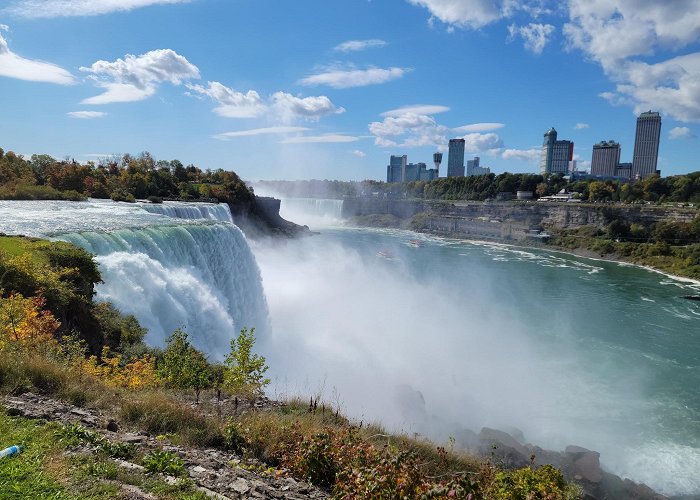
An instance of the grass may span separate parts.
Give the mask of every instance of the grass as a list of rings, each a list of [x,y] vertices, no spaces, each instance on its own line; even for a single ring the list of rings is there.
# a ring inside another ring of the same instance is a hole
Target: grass
[[[206,495],[197,491],[191,481],[183,479],[174,484],[168,484],[158,475],[123,469],[110,459],[110,450],[119,445],[106,440],[97,433],[77,426],[61,426],[57,424],[12,417],[0,412],[0,447],[20,444],[24,447],[20,454],[0,459],[0,498],[9,499],[98,500],[108,498],[119,498],[122,492],[121,484],[132,485],[159,498],[170,499],[205,499]],[[93,452],[65,452],[78,446],[96,442]],[[172,461],[161,458],[156,465],[166,464],[171,467],[156,467],[155,472],[172,472]],[[185,472],[180,466],[177,472]]]

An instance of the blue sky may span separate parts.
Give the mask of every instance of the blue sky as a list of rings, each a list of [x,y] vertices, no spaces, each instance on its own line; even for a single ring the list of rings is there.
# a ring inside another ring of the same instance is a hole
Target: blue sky
[[[0,147],[26,155],[38,152],[85,161],[117,154],[149,151],[158,159],[176,159],[205,168],[235,170],[246,179],[385,179],[389,154],[407,154],[410,161],[431,163],[431,153],[445,148],[448,138],[465,137],[468,157],[476,155],[495,172],[535,172],[543,133],[553,125],[561,138],[573,140],[580,166],[589,164],[593,143],[614,138],[622,144],[622,161],[631,161],[636,113],[650,109],[661,112],[663,120],[659,165],[664,176],[700,170],[700,0],[295,0],[0,0]]]

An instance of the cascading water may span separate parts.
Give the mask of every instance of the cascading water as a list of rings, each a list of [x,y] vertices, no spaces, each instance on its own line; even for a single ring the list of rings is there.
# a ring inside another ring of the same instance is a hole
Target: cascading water
[[[149,213],[160,214],[173,218],[188,219],[192,220],[201,219],[216,220],[234,223],[230,211],[227,205],[223,204],[215,205],[217,204],[183,204],[168,202],[163,204],[142,204],[141,207]]]
[[[228,351],[230,339],[241,327],[256,327],[260,333],[267,332],[269,320],[259,271],[253,255],[242,232],[232,222],[227,205],[169,203],[162,205],[133,205],[94,201],[86,203],[52,202],[0,202],[0,218],[4,232],[52,238],[69,241],[95,254],[104,283],[96,286],[97,300],[111,300],[123,313],[134,314],[142,325],[148,329],[147,342],[152,345],[163,345],[165,339],[175,328],[183,327],[188,331],[194,345],[208,353],[211,359],[221,360]]]

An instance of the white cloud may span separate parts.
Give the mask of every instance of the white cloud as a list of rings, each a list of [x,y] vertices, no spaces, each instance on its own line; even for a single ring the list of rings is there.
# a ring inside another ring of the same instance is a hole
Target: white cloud
[[[575,130],[589,129],[589,124],[585,123],[576,123],[576,125],[574,127]]]
[[[359,137],[339,134],[322,134],[324,135],[308,136],[299,136],[286,138],[280,142],[283,144],[312,143],[344,143],[355,142],[359,140]]]
[[[298,81],[301,84],[307,86],[326,85],[338,89],[364,86],[383,83],[400,78],[411,69],[395,67],[387,68],[377,68],[371,67],[367,69],[352,69],[332,68],[327,70],[304,78]]]
[[[89,67],[80,67],[81,71],[91,74],[91,78],[95,80],[99,86],[105,89],[102,94],[83,100],[82,104],[104,104],[118,102],[127,102],[143,100],[151,96],[156,92],[158,85],[164,82],[169,82],[174,85],[178,85],[188,80],[199,78],[199,70],[184,57],[169,49],[161,49],[148,52],[139,56],[129,54],[124,58],[111,62],[99,60]]]
[[[104,112],[94,111],[75,111],[73,112],[68,112],[67,115],[73,118],[82,119],[92,119],[104,117],[108,114]]]
[[[541,154],[541,148],[532,148],[527,150],[511,149],[505,149],[501,154],[502,158],[509,160],[517,160],[521,161],[534,162],[539,161]]]
[[[375,144],[384,147],[402,146],[407,147],[434,146],[444,145],[447,141],[445,135],[448,129],[442,125],[438,125],[432,117],[413,113],[406,113],[399,116],[388,116],[381,122],[371,122],[368,127],[371,133],[375,138]]]
[[[206,86],[195,84],[185,84],[190,91],[186,94],[196,97],[201,96],[207,96],[219,104],[213,111],[218,115],[231,118],[251,118],[268,115],[279,121],[288,122],[298,117],[314,120],[329,114],[337,114],[345,112],[344,108],[335,106],[327,96],[298,97],[284,92],[276,92],[268,100],[264,100],[256,91],[250,90],[245,94],[234,90],[225,86],[219,82],[208,82]]]
[[[517,26],[513,24],[508,27],[509,35],[508,40],[513,40],[517,37],[521,37],[524,42],[524,47],[531,52],[535,54],[541,54],[544,48],[551,39],[551,35],[555,32],[555,27],[550,24],[542,24],[530,23],[524,26]]]
[[[352,154],[360,158],[362,158],[366,157],[366,153],[360,150],[354,150],[353,149]]]
[[[238,137],[247,137],[261,135],[266,135],[287,134],[308,131],[309,129],[305,127],[287,126],[272,126],[274,127],[269,127],[245,130],[235,131],[218,134],[212,137],[221,140],[229,140]]]
[[[569,12],[570,22],[564,26],[564,32],[571,45],[582,50],[601,63],[609,71],[616,62],[635,56],[651,54],[657,47],[675,50],[697,41],[700,36],[700,0],[675,0],[669,1],[647,0],[569,0]]]
[[[186,84],[186,87],[197,94],[209,97],[220,105],[214,109],[214,112],[220,116],[234,118],[250,118],[262,115],[266,109],[259,94],[251,89],[245,94],[233,90],[225,86],[219,82],[208,82],[206,87],[198,84]]]
[[[696,42],[700,37],[700,0],[677,0],[664,2],[653,0],[569,0],[569,22],[562,28],[570,46],[579,49],[592,59],[600,63],[606,73],[616,84],[616,92],[606,92],[599,94],[614,105],[632,105],[636,113],[650,109],[656,110],[682,121],[700,121],[700,51],[655,62],[642,62],[638,57],[653,57],[655,53],[675,52]]]
[[[104,14],[121,11],[127,11],[152,5],[185,3],[191,0],[21,0],[15,2],[4,11],[10,14],[30,18],[49,18],[56,17],[89,16]]]
[[[472,28],[479,28],[497,20],[504,16],[503,8],[503,2],[495,0],[408,0],[410,3],[427,8],[433,16],[446,24]]]
[[[491,152],[503,148],[503,141],[496,133],[471,133],[464,136],[465,142],[465,152],[475,153],[480,152]]]
[[[419,104],[415,105],[409,105],[394,109],[381,113],[381,117],[396,117],[410,113],[420,115],[430,115],[437,114],[449,111],[449,107],[441,105],[430,105]]]
[[[76,82],[72,74],[64,69],[54,64],[37,60],[27,59],[16,54],[11,51],[5,38],[0,33],[0,76],[29,81],[53,83],[63,85],[70,85]],[[7,31],[7,26],[1,25],[5,28],[0,31]]]
[[[452,129],[453,131],[458,133],[473,132],[484,132],[501,129],[506,125],[502,123],[492,122],[487,122],[485,123],[478,123],[470,124],[458,127]]]
[[[688,127],[673,127],[669,132],[669,139],[680,139],[691,138],[696,137]]]
[[[617,93],[612,97],[622,103],[629,102],[633,103],[635,112],[640,113],[649,110],[657,110],[678,120],[688,122],[700,121],[700,52],[690,54],[677,57],[654,64],[649,64],[642,62],[630,62],[622,66],[623,70],[617,78],[619,82],[616,86]]]
[[[312,96],[304,98],[297,97],[285,92],[277,92],[272,95],[272,108],[285,122],[295,117],[303,117],[309,119],[317,119],[322,116],[330,114],[339,114],[345,112],[344,108],[335,106],[327,96]]]
[[[338,45],[334,49],[335,51],[344,52],[353,52],[365,50],[369,48],[380,47],[387,45],[384,40],[376,39],[367,39],[365,40],[352,40],[344,42]]]

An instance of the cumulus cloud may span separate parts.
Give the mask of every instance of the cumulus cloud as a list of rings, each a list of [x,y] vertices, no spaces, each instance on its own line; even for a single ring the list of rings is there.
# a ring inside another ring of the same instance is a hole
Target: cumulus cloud
[[[446,24],[472,28],[480,28],[501,18],[504,14],[502,7],[503,2],[494,0],[408,0],[410,3],[427,8],[433,16]]]
[[[616,84],[615,92],[605,92],[600,95],[613,104],[632,105],[636,112],[651,109],[658,110],[681,121],[700,121],[700,52],[694,52],[656,62],[645,62],[639,59],[668,51],[677,51],[696,42],[700,36],[700,0],[678,0],[666,2],[651,0],[569,0],[569,22],[562,28],[570,47],[582,50],[591,59],[600,63],[604,70]]]
[[[355,156],[362,158],[366,157],[366,153],[360,150],[353,150],[352,153]]]
[[[458,133],[473,132],[483,132],[501,129],[506,125],[502,123],[492,122],[488,122],[486,123],[478,123],[470,124],[458,127],[452,129],[453,131]]]
[[[220,104],[213,111],[220,116],[234,118],[250,118],[262,115],[266,109],[259,94],[251,89],[245,94],[233,90],[225,86],[219,82],[208,82],[206,87],[199,84],[186,84],[187,88],[195,94],[189,93],[189,95],[195,95],[206,96]]]
[[[331,68],[309,76],[299,80],[300,85],[312,86],[324,85],[339,89],[365,86],[384,83],[403,77],[411,69],[398,67],[382,68],[371,67],[366,69],[355,69]]]
[[[253,129],[234,131],[218,134],[212,137],[221,140],[228,140],[239,137],[247,137],[261,135],[280,135],[308,131],[309,129],[305,127],[287,126],[272,126],[274,127],[269,127]]]
[[[502,140],[498,134],[492,133],[471,133],[464,136],[465,144],[465,152],[475,153],[482,152],[495,152],[495,150],[500,150],[504,145]]]
[[[330,114],[339,114],[345,112],[344,107],[336,107],[327,96],[312,96],[303,98],[294,96],[291,94],[283,92],[277,92],[272,95],[272,108],[283,120],[287,120],[297,117],[303,117],[309,119],[315,119]]]
[[[580,130],[589,128],[589,124],[585,123],[576,123],[576,124],[574,127],[575,130]]]
[[[37,60],[29,59],[20,56],[11,51],[5,38],[0,33],[0,76],[29,81],[53,83],[63,85],[70,85],[76,82],[72,74],[66,70],[54,64]],[[7,31],[7,25],[2,25],[1,31]]]
[[[365,50],[369,48],[381,47],[386,45],[386,41],[379,39],[368,39],[366,40],[352,40],[344,42],[338,45],[334,49],[335,51],[344,52],[344,53],[360,51]]]
[[[5,11],[10,14],[30,18],[42,18],[84,16],[91,16],[116,12],[122,12],[152,5],[172,4],[189,2],[191,0],[20,0],[12,3]]]
[[[129,102],[143,100],[153,95],[161,83],[168,82],[174,85],[179,85],[188,80],[199,78],[199,69],[182,56],[170,49],[159,49],[137,56],[129,54],[124,58],[111,62],[101,60],[94,63],[89,67],[80,67],[81,71],[88,73],[98,86],[105,89],[102,94],[83,100],[82,104],[104,104],[118,102]]]
[[[513,40],[517,37],[522,38],[526,49],[535,54],[541,54],[544,48],[551,39],[551,35],[555,32],[555,27],[550,24],[542,24],[530,23],[524,26],[517,26],[513,24],[508,27],[509,34],[508,41]]]
[[[218,82],[208,82],[206,86],[195,84],[185,84],[191,92],[186,93],[192,96],[207,96],[219,104],[213,111],[218,115],[231,118],[253,118],[268,115],[280,121],[287,122],[299,117],[313,120],[329,114],[337,114],[345,112],[344,108],[335,106],[327,96],[298,97],[284,92],[275,92],[270,98],[265,100],[255,90],[249,90],[246,94],[234,90]]]
[[[530,162],[534,162],[539,161],[541,154],[541,148],[533,148],[524,150],[516,149],[507,149],[503,150],[501,154],[502,158],[509,160],[516,160]]]
[[[430,115],[437,114],[449,111],[449,107],[441,105],[430,105],[419,104],[415,105],[409,105],[394,109],[381,113],[381,117],[395,117],[410,113],[420,115]]]
[[[635,56],[651,54],[656,48],[677,49],[697,41],[700,36],[700,0],[678,0],[661,2],[656,0],[569,0],[569,22],[564,27],[564,32],[571,45],[582,50],[609,69],[618,61]]]
[[[412,113],[405,113],[401,116],[386,116],[383,121],[370,123],[368,127],[375,140],[376,145],[386,147],[402,146],[406,147],[437,146],[447,144],[445,134],[449,128],[437,124],[433,117]]]
[[[696,137],[688,127],[673,127],[669,132],[669,139],[680,139],[691,138]]]
[[[104,117],[108,114],[104,112],[94,111],[74,111],[66,113],[70,117],[80,119],[92,119]]]
[[[358,141],[361,138],[354,136],[339,134],[325,134],[321,135],[288,137],[281,141],[282,144],[317,143],[345,143]]]

